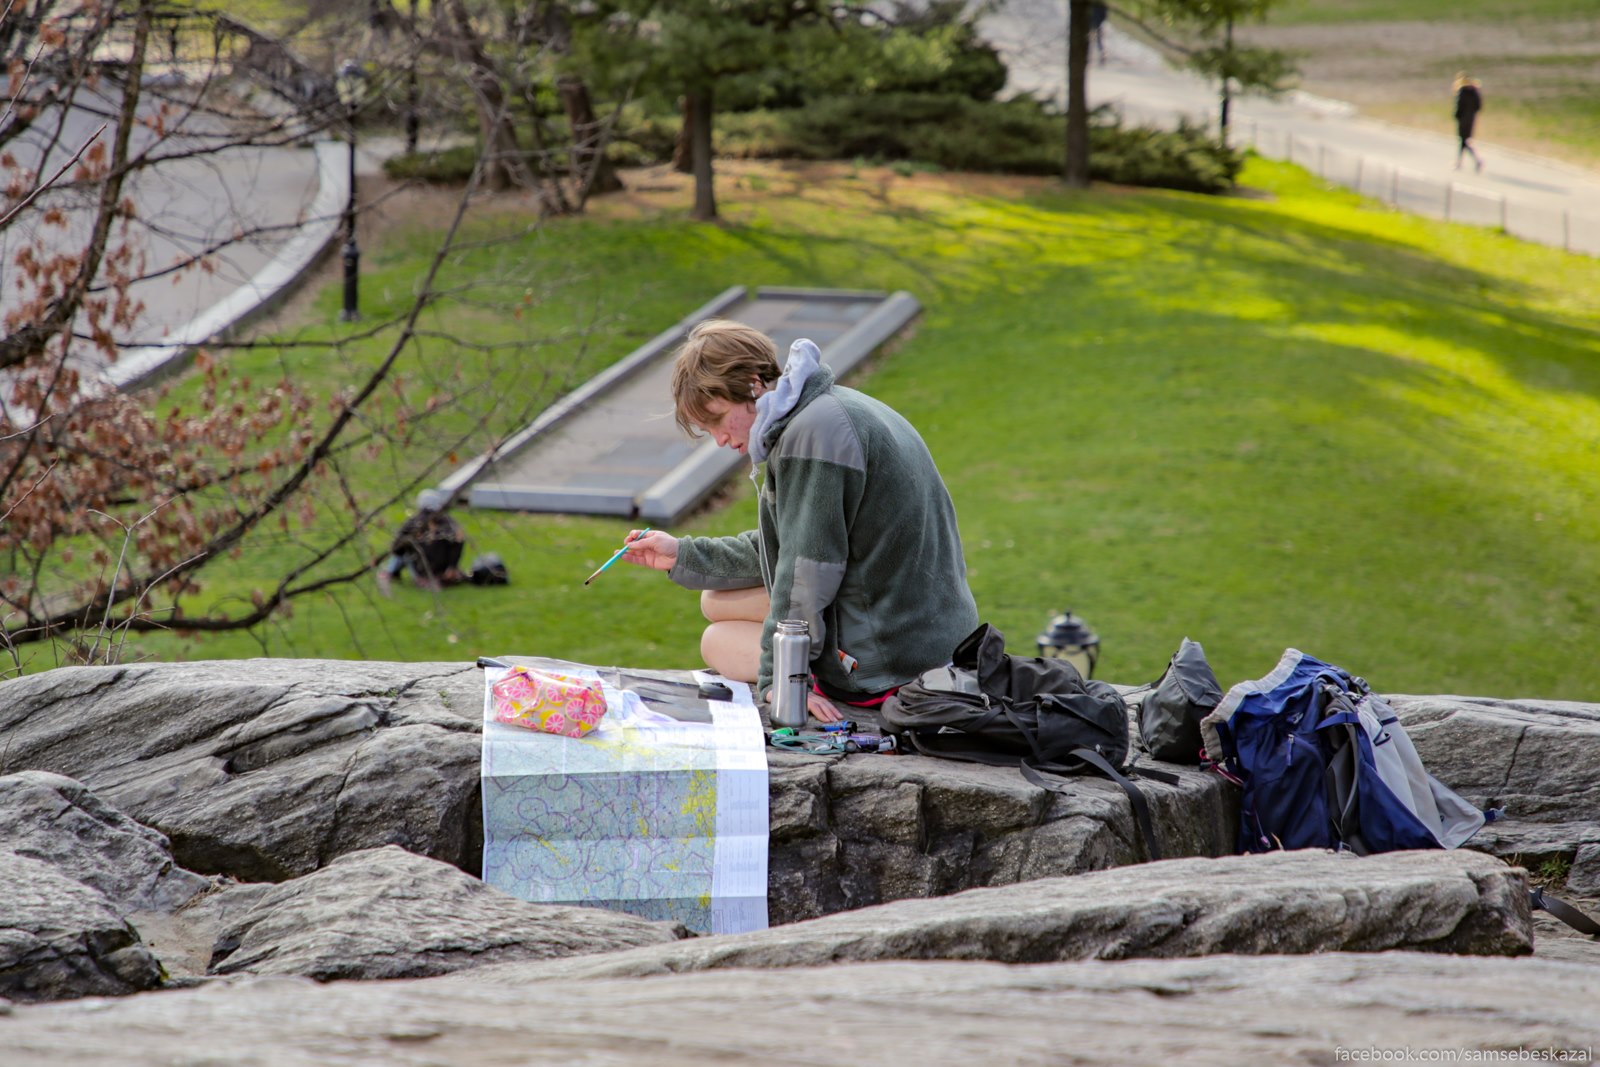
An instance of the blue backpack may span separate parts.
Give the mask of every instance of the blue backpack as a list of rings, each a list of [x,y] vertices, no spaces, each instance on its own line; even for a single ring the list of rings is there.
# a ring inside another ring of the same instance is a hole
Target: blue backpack
[[[1206,722],[1208,751],[1224,754],[1219,767],[1243,785],[1238,844],[1242,853],[1307,848],[1349,849],[1360,854],[1457,846],[1482,827],[1486,816],[1428,774],[1393,710],[1358,677],[1290,648],[1266,677],[1233,686]]]

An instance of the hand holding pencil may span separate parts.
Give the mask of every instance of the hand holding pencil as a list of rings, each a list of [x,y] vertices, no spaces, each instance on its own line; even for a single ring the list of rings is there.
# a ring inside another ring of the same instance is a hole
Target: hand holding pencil
[[[619,559],[630,563],[664,571],[669,570],[676,563],[678,544],[677,539],[668,534],[647,528],[631,531],[621,548],[584,581],[585,586],[590,583]]]

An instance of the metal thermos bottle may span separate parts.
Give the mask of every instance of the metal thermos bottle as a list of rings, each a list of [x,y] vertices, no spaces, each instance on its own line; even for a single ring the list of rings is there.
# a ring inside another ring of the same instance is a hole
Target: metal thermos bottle
[[[791,619],[778,622],[773,639],[774,681],[771,714],[774,727],[803,728],[807,721],[807,697],[810,687],[810,639],[808,622]]]

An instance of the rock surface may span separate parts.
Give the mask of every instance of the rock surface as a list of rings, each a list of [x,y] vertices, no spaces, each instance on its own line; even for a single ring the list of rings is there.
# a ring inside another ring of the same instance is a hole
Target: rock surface
[[[1600,735],[1600,706],[1572,702],[1492,699],[1454,696],[1400,696],[1385,697],[1400,716],[1429,771],[1460,792],[1498,801],[1510,814],[1546,822],[1587,821],[1600,812],[1600,779],[1593,772]]]
[[[165,838],[114,809],[77,782],[59,775],[33,771],[0,777],[0,995],[22,1000],[49,1000],[80,996],[124,994],[157,987],[163,981],[160,961],[129,920],[136,911],[170,912],[211,888],[208,880],[174,866]]]
[[[166,838],[108,804],[74,779],[46,772],[28,771],[0,777],[0,848],[49,863],[60,874],[131,910],[173,911],[210,888],[210,881],[175,865]]]
[[[1503,809],[1505,816],[1485,826],[1465,845],[1528,868],[1538,882],[1590,915],[1600,918],[1600,705],[1538,700],[1499,700],[1453,696],[1389,696],[1429,772],[1481,807]],[[1600,943],[1577,934],[1569,927],[1542,914],[1535,917],[1542,952],[1600,963]]]
[[[320,980],[427,977],[490,963],[553,958],[667,943],[687,934],[679,927],[598,909],[530,904],[509,896],[449,866],[390,846],[345,855],[318,872],[268,888],[217,935],[209,971],[221,975],[241,973],[302,975]]]
[[[701,939],[574,961],[558,973],[566,976],[619,977],[736,967],[772,968],[902,959],[985,960],[1008,963],[1036,963],[1068,960],[1411,949],[1478,955],[1530,954],[1533,944],[1525,873],[1482,854],[1458,851],[1408,852],[1366,857],[1309,850],[1253,856],[1172,860],[963,893],[942,899],[907,900],[748,934]]]
[[[278,881],[310,873],[346,853],[392,844],[479,873],[482,845],[480,784],[482,674],[473,665],[252,660],[206,663],[62,669],[0,683],[0,731],[7,735],[11,765],[68,774],[129,815],[168,836],[178,866],[247,882]],[[772,922],[783,923],[877,903],[1134,863],[1146,858],[1127,800],[1115,784],[1088,776],[1074,782],[1071,797],[1052,794],[1025,783],[1015,770],[907,756],[813,756],[772,753],[769,877]],[[1180,785],[1144,784],[1167,856],[1231,853],[1234,817],[1223,781],[1194,769],[1182,769]]]
[[[1490,1049],[1480,1062],[1513,1062],[1506,1052],[1576,1050],[1586,1063],[1600,1044],[1600,970],[1532,959],[1464,958],[1398,952],[1013,965],[968,962],[863,964],[799,970],[721,971],[627,979],[562,979],[549,964],[518,964],[424,980],[317,985],[305,979],[255,978],[119,1001],[18,1007],[0,1023],[8,1067],[145,1067],[226,1062],[232,1067],[506,1067],[552,1064],[702,1067],[709,1063],[759,1063],[815,1067],[1020,1065],[1182,1063],[1191,1067],[1398,1062],[1397,1050],[1445,1050],[1445,1056]]]
[[[469,869],[477,865],[479,726],[482,678],[471,666],[277,660],[60,669],[0,683],[0,732],[7,737],[11,767],[46,770],[76,778],[118,809],[169,837],[176,861],[187,870],[253,881],[276,881],[310,872],[346,852],[392,844]]]
[[[1552,919],[1528,916],[1522,872],[1470,851],[1366,858],[1311,853],[1151,863],[1118,787],[1093,777],[1071,779],[1065,796],[1031,787],[1014,770],[912,757],[771,755],[770,914],[783,927],[743,937],[674,941],[680,930],[609,913],[532,906],[494,892],[455,868],[476,872],[481,848],[478,771],[483,677],[469,665],[250,661],[234,663],[67,669],[0,683],[0,729],[7,731],[8,766],[36,768],[0,779],[0,995],[26,1000],[127,993],[165,984],[236,982],[233,971],[333,978],[414,976],[479,967],[487,990],[532,964],[499,962],[581,952],[606,953],[540,965],[550,981],[600,983],[612,975],[901,959],[1037,961],[1163,955],[1425,948],[1446,953],[1525,953],[1535,929],[1541,954],[1600,963],[1600,944],[1552,931]],[[1600,779],[1600,708],[1404,696],[1394,700],[1431,771],[1475,801],[1499,801],[1517,815],[1485,829],[1475,847],[1529,866],[1568,869],[1575,890],[1600,880],[1600,834],[1592,834]],[[1177,785],[1143,782],[1168,856],[1205,857],[1231,853],[1236,799],[1219,777],[1183,767]]]
[[[161,982],[161,966],[120,911],[99,892],[64,875],[47,863],[9,851],[0,851],[0,997],[28,1001],[99,995],[120,995],[156,988]]]
[[[1092,776],[1071,779],[1071,795],[1054,794],[1027,783],[1015,769],[913,756],[808,756],[769,751],[770,795],[769,916],[776,925],[895,900],[941,896],[975,887],[1001,885],[1138,863],[1148,858],[1126,796],[1110,781]],[[1214,856],[1232,853],[1237,805],[1222,779],[1196,768],[1165,768],[1180,777],[1177,786],[1140,779],[1165,856]]]

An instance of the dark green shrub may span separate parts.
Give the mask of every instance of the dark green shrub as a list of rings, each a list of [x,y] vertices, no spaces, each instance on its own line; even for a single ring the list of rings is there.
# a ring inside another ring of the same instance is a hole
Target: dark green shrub
[[[874,92],[882,94],[909,93],[962,96],[977,101],[991,101],[1005,86],[1008,76],[1007,68],[994,47],[976,37],[969,27],[960,35],[956,52],[949,66],[937,73],[920,78],[888,78],[881,80]]]
[[[908,163],[945,170],[1050,176],[1062,173],[1065,119],[1045,104],[1025,97],[1002,102],[983,102],[959,95],[902,93],[824,98],[803,109],[719,114],[715,126],[717,154],[723,157],[808,160],[857,158],[876,163]],[[1198,127],[1183,124],[1174,132],[1124,126],[1116,114],[1101,108],[1091,117],[1091,177],[1114,183],[1214,193],[1231,189],[1242,163],[1242,153],[1224,148]],[[671,158],[680,121],[676,115],[647,116],[631,107],[617,123],[607,156],[617,165],[632,166],[663,162]],[[397,157],[384,164],[391,178],[458,184],[469,179],[477,149],[464,146],[439,152]]]
[[[460,145],[439,151],[400,155],[384,160],[383,167],[386,175],[395,180],[416,180],[436,184],[465,184],[471,177],[478,155],[478,147],[474,145]]]
[[[1223,146],[1202,129],[1183,121],[1173,132],[1145,127],[1125,127],[1114,113],[1098,113],[1090,132],[1090,172],[1093,179],[1123,184],[1167,188],[1215,194],[1232,188],[1244,160],[1243,153]]]
[[[607,157],[618,166],[638,166],[669,160],[673,154],[681,121],[678,115],[646,115],[637,105],[628,105],[612,129],[612,137],[607,146]]]
[[[1063,169],[1065,118],[1039,102],[1025,97],[1003,102],[980,102],[956,95],[887,94],[828,98],[799,110],[718,116],[717,153],[734,158],[858,158],[881,163],[908,161],[950,170],[1056,176]],[[1124,126],[1115,114],[1102,108],[1091,117],[1091,176],[1102,181],[1212,193],[1231,189],[1244,157],[1221,146],[1198,127],[1183,124],[1175,132]]]
[[[749,136],[753,142],[742,154],[767,155],[763,145],[788,158],[863,158],[880,162],[907,160],[935,165],[944,169],[1048,175],[1060,171],[1060,125],[1033,101],[981,102],[959,95],[898,93],[826,98],[798,111],[771,113],[780,121],[765,125],[766,139],[751,136],[747,130],[727,130],[730,141]]]

